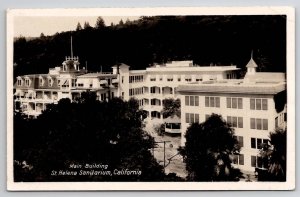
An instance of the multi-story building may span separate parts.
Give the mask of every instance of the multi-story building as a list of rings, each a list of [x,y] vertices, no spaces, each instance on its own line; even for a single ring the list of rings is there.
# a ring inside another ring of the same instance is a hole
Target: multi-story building
[[[194,65],[192,61],[173,61],[169,63],[161,65],[155,65],[144,70],[129,70],[129,66],[125,65],[120,65],[119,70],[120,83],[119,86],[120,96],[126,100],[133,97],[139,100],[139,104],[147,113],[152,118],[158,118],[162,119],[161,112],[163,108],[163,100],[167,98],[172,98],[176,99],[180,97],[176,89],[179,85],[192,83],[194,82],[217,81],[215,80],[233,79],[237,79],[236,71],[240,69],[235,66],[202,66]],[[118,73],[116,66],[114,69],[114,74]]]
[[[234,162],[240,169],[253,172],[256,167],[261,168],[265,167],[263,161],[258,156],[259,150],[263,143],[268,143],[269,137],[269,133],[279,127],[286,127],[286,81],[284,73],[270,73],[256,72],[257,65],[252,58],[247,65],[247,73],[244,79],[229,79],[204,82],[200,82],[184,85],[180,85],[177,89],[181,96],[181,106],[182,146],[185,142],[185,133],[190,124],[194,122],[203,122],[213,113],[221,115],[235,130],[235,135],[241,147],[240,155],[234,155]]]
[[[99,100],[105,100],[117,95],[118,86],[117,75],[110,73],[88,73],[84,66],[81,70],[79,67],[79,61],[78,57],[71,57],[66,57],[66,58],[61,67],[50,68],[48,74],[37,74],[18,76],[14,87],[15,91],[14,96],[15,106],[15,110],[20,111],[29,116],[37,117],[43,111],[49,103],[56,103],[63,98],[68,98],[73,101],[80,96],[82,92],[87,91],[95,92]]]
[[[286,121],[286,81],[284,73],[270,73],[256,72],[257,66],[252,57],[247,65],[247,72],[244,79],[237,79],[237,71],[240,69],[235,66],[202,66],[194,65],[192,61],[175,61],[161,65],[155,65],[144,70],[130,70],[128,65],[122,64],[112,67],[113,73],[88,73],[85,67],[80,68],[78,57],[67,57],[60,67],[50,68],[48,74],[39,74],[18,76],[14,88],[15,109],[23,112],[29,116],[38,116],[46,107],[50,103],[56,103],[63,98],[68,98],[74,101],[85,91],[91,91],[96,93],[98,99],[102,101],[115,97],[120,97],[126,100],[133,98],[137,99],[141,108],[148,114],[149,119],[158,119],[162,122],[161,112],[163,108],[163,100],[167,98],[181,99],[181,119],[176,119],[181,125],[182,144],[184,147],[186,129],[192,122],[203,122],[213,113],[219,114],[235,128],[235,135],[242,148],[240,154],[234,156],[234,163],[244,170],[253,171],[255,167],[264,167],[261,159],[257,156],[262,144],[268,141],[270,131],[274,131],[278,127],[285,127]],[[176,131],[181,128],[177,126]]]

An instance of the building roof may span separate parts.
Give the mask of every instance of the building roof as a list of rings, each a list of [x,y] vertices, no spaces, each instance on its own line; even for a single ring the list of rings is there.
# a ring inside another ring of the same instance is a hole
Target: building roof
[[[218,72],[231,71],[240,70],[240,68],[238,68],[235,66],[195,66],[191,67],[154,67],[146,68],[146,72]]]
[[[105,73],[107,72],[100,72],[98,73],[89,73],[78,76],[78,78],[90,78],[105,77],[110,76],[115,77],[118,75],[114,74],[113,74],[110,72]]]
[[[252,57],[251,58],[247,64],[246,67],[249,68],[257,68],[258,66],[255,61],[254,61]]]
[[[146,70],[130,70],[130,73],[133,74],[145,74],[146,72]]]
[[[169,123],[181,123],[181,119],[176,115],[172,116],[171,116],[163,120],[164,122]]]
[[[242,80],[225,80],[223,81],[211,81],[211,83],[197,83],[185,85],[182,85],[178,86],[177,91],[178,92],[182,94],[189,93],[221,93],[252,94],[262,94],[269,95],[276,94],[286,89],[286,83],[284,82],[261,82],[249,83],[245,82]]]
[[[259,82],[279,82],[286,81],[286,75],[285,73],[265,72],[256,72],[255,74],[251,75],[246,74],[245,79],[250,81]]]

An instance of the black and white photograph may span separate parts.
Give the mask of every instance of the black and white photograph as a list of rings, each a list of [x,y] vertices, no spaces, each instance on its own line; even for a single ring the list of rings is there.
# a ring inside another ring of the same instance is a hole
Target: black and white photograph
[[[295,9],[288,7],[250,7],[212,8],[115,8],[73,9],[12,9],[7,12],[7,190],[218,190],[290,190],[295,188]]]

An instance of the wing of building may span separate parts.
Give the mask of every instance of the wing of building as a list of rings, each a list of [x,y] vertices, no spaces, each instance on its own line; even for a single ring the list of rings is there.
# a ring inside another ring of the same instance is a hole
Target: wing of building
[[[203,122],[213,113],[221,115],[235,130],[236,137],[241,147],[241,155],[235,155],[234,162],[240,169],[253,172],[255,168],[262,168],[267,167],[258,156],[259,151],[263,143],[268,143],[269,137],[269,133],[279,127],[286,128],[286,79],[284,73],[262,73],[256,72],[256,65],[252,57],[247,66],[247,72],[244,79],[229,79],[203,82],[199,83],[194,83],[186,85],[180,85],[177,89],[181,96],[181,106],[182,146],[185,142],[184,136],[188,126],[194,122]]]

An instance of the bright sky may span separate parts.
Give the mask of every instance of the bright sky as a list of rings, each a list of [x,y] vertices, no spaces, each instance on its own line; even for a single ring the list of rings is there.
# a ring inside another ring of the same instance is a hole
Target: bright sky
[[[27,37],[38,37],[42,32],[45,35],[52,35],[58,32],[66,31],[75,30],[78,22],[79,22],[83,28],[85,22],[89,22],[89,24],[94,28],[98,16],[76,17],[64,17],[58,16],[60,17],[38,16],[16,16],[14,19],[14,37],[18,37],[21,35]],[[104,19],[106,25],[109,26],[112,22],[117,25],[121,19],[125,22],[128,18],[131,21],[135,20],[139,18],[139,16],[105,16],[101,17]]]

